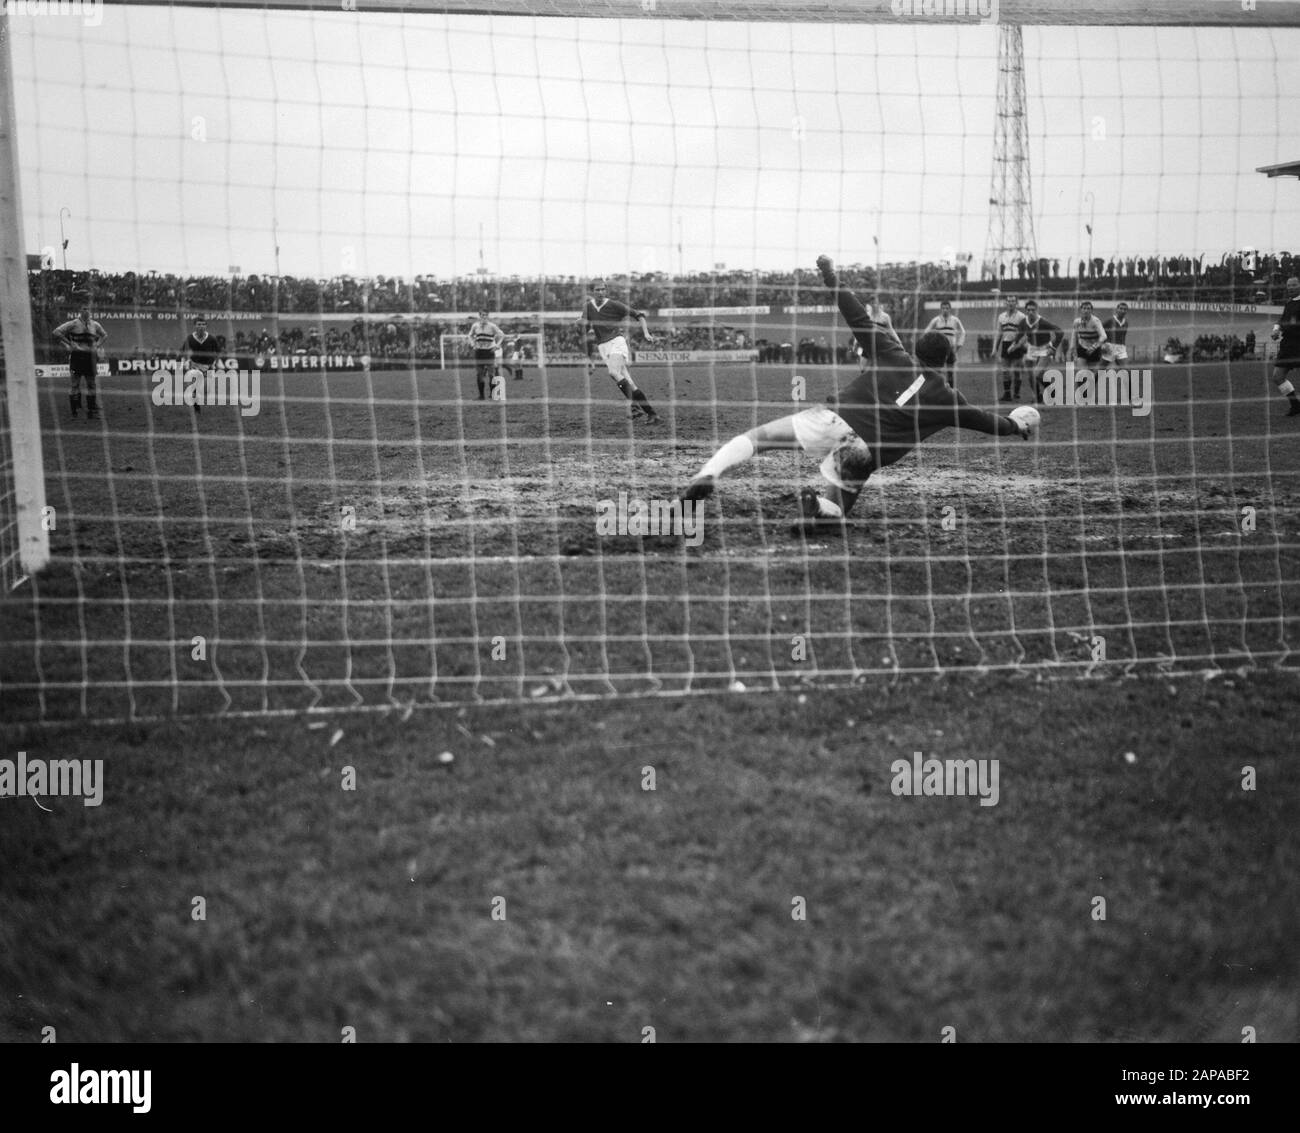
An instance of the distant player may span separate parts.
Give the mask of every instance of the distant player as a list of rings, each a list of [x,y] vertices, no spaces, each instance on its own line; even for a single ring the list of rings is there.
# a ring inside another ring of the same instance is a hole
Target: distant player
[[[1107,334],[1101,321],[1094,315],[1092,302],[1084,300],[1080,305],[1078,317],[1074,319],[1072,327],[1070,352],[1075,361],[1094,367],[1103,360],[1104,346],[1107,341]]]
[[[607,289],[603,280],[597,279],[591,283],[592,295],[587,298],[582,317],[582,322],[595,339],[596,347],[612,378],[622,393],[631,403],[631,415],[634,420],[644,415],[647,424],[657,424],[661,419],[629,374],[630,356],[624,325],[631,320],[638,321],[645,342],[651,343],[655,340],[649,331],[644,312],[634,310],[620,301],[607,297]],[[590,341],[588,347],[590,358]]]
[[[1007,295],[1005,309],[999,313],[995,321],[995,343],[996,373],[1001,379],[1003,393],[1000,401],[1007,402],[1020,399],[1022,382],[1024,374],[1024,360],[1028,347],[1028,340],[1025,313],[1020,310],[1017,295]],[[1014,396],[1011,392],[1014,378]]]
[[[209,374],[221,355],[220,346],[216,338],[208,333],[206,318],[200,317],[195,318],[193,332],[187,336],[182,348],[180,370],[183,376],[192,369],[199,371],[203,376],[203,389],[207,391]],[[194,408],[195,412],[201,412],[202,398],[195,400]]]
[[[69,398],[72,418],[76,418],[82,403],[81,388],[83,381],[86,387],[87,420],[98,418],[96,375],[99,349],[108,336],[101,324],[91,318],[88,298],[83,297],[79,303],[77,315],[56,328],[53,333],[53,340],[69,352],[70,381]]]
[[[488,319],[488,312],[485,307],[478,312],[478,319],[470,326],[469,337],[474,350],[475,378],[478,391],[478,400],[485,400],[485,389],[490,389],[491,383],[497,372],[497,352],[505,336],[499,327]]]
[[[871,321],[876,325],[882,328],[900,348],[904,345],[893,325],[889,309],[892,305],[892,301],[888,297],[877,295],[874,299],[869,311]]]
[[[849,513],[872,472],[898,462],[932,434],[953,426],[990,434],[1029,437],[1029,429],[1012,418],[994,415],[970,405],[946,380],[942,372],[951,358],[952,346],[940,332],[924,332],[917,341],[915,358],[894,341],[850,290],[840,287],[831,259],[822,255],[816,262],[826,286],[836,292],[838,307],[871,365],[840,393],[836,407],[821,405],[770,422],[726,442],[694,476],[682,496],[686,500],[699,500],[711,495],[720,476],[765,451],[801,450],[820,462],[821,475],[831,484],[825,496],[808,487],[798,495],[803,525],[837,524]]]
[[[940,314],[931,320],[925,330],[927,332],[937,332],[943,334],[953,348],[953,360],[944,368],[945,376],[950,385],[954,384],[957,352],[964,344],[966,332],[961,320],[953,314],[951,302],[945,300],[940,303]]]
[[[872,300],[867,309],[872,322],[886,332],[890,338],[902,348],[903,343],[892,323],[892,319],[887,308],[890,304],[889,300],[877,294]],[[859,373],[865,373],[869,369],[870,363],[865,355],[862,347],[855,342],[853,350],[858,361]]]
[[[1129,329],[1127,304],[1122,301],[1116,305],[1115,314],[1103,321],[1103,329],[1106,333],[1107,341],[1103,349],[1103,361],[1114,364],[1126,362],[1128,358],[1126,342]]]
[[[1289,400],[1288,417],[1300,415],[1300,397],[1288,375],[1300,368],[1300,279],[1294,276],[1287,279],[1286,287],[1288,298],[1277,323],[1272,329],[1271,338],[1279,344],[1274,364],[1272,379],[1278,390]]]
[[[506,351],[509,367],[513,372],[514,380],[524,380],[524,357],[521,342],[516,338],[507,344]]]
[[[1043,404],[1044,374],[1050,363],[1057,360],[1064,337],[1063,330],[1039,314],[1037,302],[1031,299],[1025,303],[1026,324],[1028,329],[1028,346],[1025,363],[1030,368],[1030,380],[1036,404]]]

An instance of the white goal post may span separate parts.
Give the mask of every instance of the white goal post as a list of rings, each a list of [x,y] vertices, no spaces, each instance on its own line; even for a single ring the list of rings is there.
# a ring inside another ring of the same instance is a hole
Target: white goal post
[[[5,406],[0,411],[0,533],[0,572],[6,589],[13,589],[24,577],[44,569],[50,558],[49,532],[45,524],[46,499],[31,318],[31,309],[22,226],[23,214],[20,187],[13,77],[8,12],[0,12],[0,328],[3,351],[0,361]],[[5,475],[5,464],[11,465],[12,473]],[[7,423],[8,437],[2,436]]]
[[[518,343],[523,355],[521,361],[524,369],[544,370],[546,366],[544,336],[536,331],[509,336],[497,353],[497,365],[502,372],[513,367],[513,343]],[[454,333],[441,335],[439,345],[439,367],[444,370],[461,362],[470,366],[473,362],[473,348],[468,334]]]

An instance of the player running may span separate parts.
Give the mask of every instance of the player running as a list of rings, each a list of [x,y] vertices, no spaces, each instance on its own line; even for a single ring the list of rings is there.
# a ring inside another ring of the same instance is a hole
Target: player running
[[[497,352],[505,337],[504,332],[488,318],[488,312],[485,307],[479,311],[477,320],[470,326],[469,337],[474,350],[475,370],[475,378],[478,391],[478,400],[485,400],[485,388],[490,389],[490,385],[497,372]]]
[[[1072,327],[1070,353],[1075,360],[1086,365],[1095,366],[1103,360],[1103,348],[1108,338],[1102,323],[1094,314],[1092,302],[1084,300],[1080,305],[1078,317],[1074,319]]]
[[[1006,309],[999,313],[995,321],[996,347],[996,373],[1001,379],[1003,392],[1000,401],[1005,402],[1020,400],[1022,381],[1024,374],[1024,357],[1028,348],[1028,343],[1025,313],[1019,309],[1018,297],[1014,294],[1006,296]],[[1011,391],[1014,377],[1014,397]]]
[[[69,352],[70,381],[69,398],[72,418],[76,419],[82,402],[81,387],[84,380],[86,388],[87,421],[98,418],[96,383],[98,352],[108,335],[101,324],[91,318],[88,297],[81,297],[75,317],[57,326],[52,335],[55,342]]]
[[[1286,282],[1288,298],[1277,323],[1272,329],[1271,338],[1278,343],[1278,350],[1274,362],[1272,381],[1278,389],[1289,401],[1288,417],[1300,415],[1300,397],[1288,376],[1293,371],[1300,368],[1300,278],[1292,276]]]
[[[1027,440],[1031,429],[1013,418],[994,415],[969,404],[945,379],[942,371],[951,359],[952,346],[943,334],[929,331],[919,336],[915,358],[893,340],[849,289],[840,287],[831,258],[821,255],[816,262],[826,286],[836,292],[838,307],[869,362],[869,368],[840,393],[837,406],[819,405],[773,421],[727,441],[701,468],[684,491],[683,500],[700,500],[712,494],[719,477],[760,453],[775,450],[801,450],[820,462],[820,471],[831,487],[825,496],[808,486],[799,492],[799,506],[804,525],[837,524],[849,513],[871,473],[900,461],[920,443],[943,428],[958,427],[996,435],[1017,435]]]
[[[940,314],[932,319],[925,329],[926,332],[937,332],[943,334],[953,348],[953,359],[944,367],[945,377],[950,385],[955,385],[955,371],[957,351],[964,345],[966,332],[960,319],[953,315],[951,301],[943,300],[940,305]]]
[[[207,390],[209,376],[220,355],[220,348],[216,338],[208,334],[206,319],[202,316],[194,318],[194,330],[187,337],[183,345],[180,365],[181,373],[186,374],[191,369],[199,371],[203,376],[203,390]],[[201,412],[203,398],[196,398],[194,408],[196,413]]]
[[[1026,322],[1028,329],[1028,348],[1026,354],[1026,366],[1031,367],[1030,380],[1036,404],[1043,404],[1044,374],[1049,364],[1057,359],[1064,336],[1064,330],[1039,315],[1037,302],[1031,299],[1025,303]]]
[[[588,332],[594,335],[598,352],[605,363],[611,378],[631,404],[631,416],[634,421],[644,415],[647,424],[659,424],[660,418],[630,375],[630,354],[625,331],[625,324],[632,319],[638,321],[644,341],[653,343],[644,312],[638,311],[619,301],[608,297],[605,282],[598,278],[591,283],[592,295],[587,298],[581,321]],[[587,353],[590,359],[590,340]]]

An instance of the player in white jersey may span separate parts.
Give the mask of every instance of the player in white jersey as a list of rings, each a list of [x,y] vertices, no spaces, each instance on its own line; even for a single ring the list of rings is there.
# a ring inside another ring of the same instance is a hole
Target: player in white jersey
[[[1085,299],[1079,306],[1080,315],[1073,320],[1070,353],[1076,361],[1089,366],[1094,366],[1103,361],[1103,348],[1107,341],[1107,335],[1102,323],[1093,313],[1093,304]]]
[[[497,368],[498,350],[505,337],[504,332],[494,323],[489,320],[487,309],[481,309],[478,313],[478,319],[470,326],[469,337],[474,350],[475,368],[475,377],[479,400],[485,400],[485,390],[496,375]]]
[[[996,375],[1001,378],[1003,392],[1000,401],[1005,402],[1019,400],[1024,373],[1024,360],[1028,347],[1028,331],[1026,314],[1020,310],[1018,297],[1014,294],[1006,296],[1006,309],[999,313],[995,321],[995,341]],[[1014,397],[1011,391],[1014,378]]]
[[[866,307],[869,317],[873,324],[883,329],[896,345],[903,347],[902,341],[892,323],[892,319],[887,308],[892,303],[888,298],[877,294]],[[855,344],[854,349],[859,365],[859,373],[866,373],[870,364],[861,345]]]
[[[945,300],[940,303],[940,314],[931,320],[925,329],[926,332],[937,332],[943,334],[949,341],[953,348],[953,358],[943,369],[944,375],[950,386],[954,384],[957,351],[964,345],[966,331],[961,320],[953,314],[951,302]]]
[[[69,398],[72,418],[76,418],[81,404],[81,384],[85,382],[87,420],[98,418],[96,379],[99,350],[108,335],[101,324],[91,318],[88,297],[82,297],[76,316],[57,327],[53,333],[53,340],[68,351],[70,372]]]

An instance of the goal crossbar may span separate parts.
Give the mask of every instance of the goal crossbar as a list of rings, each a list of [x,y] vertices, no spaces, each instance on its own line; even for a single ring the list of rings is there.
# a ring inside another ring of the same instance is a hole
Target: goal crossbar
[[[1201,26],[1300,27],[1300,0],[1256,0],[1252,11],[1237,0],[1150,0],[1139,6],[1124,0],[1097,0],[1085,5],[1066,5],[1057,0],[532,0],[334,0],[222,0],[221,7],[323,11],[354,10],[361,12],[631,19],[681,19],[797,23],[815,22],[892,24],[933,22],[1092,26]],[[210,0],[177,0],[173,6],[214,7]],[[149,5],[157,0],[105,0],[110,4]]]

